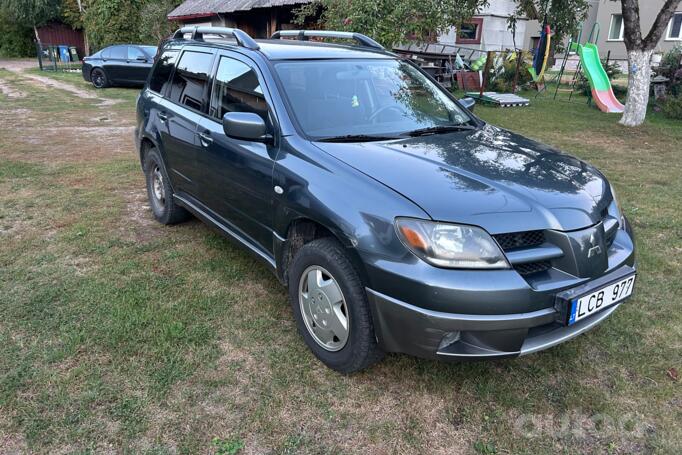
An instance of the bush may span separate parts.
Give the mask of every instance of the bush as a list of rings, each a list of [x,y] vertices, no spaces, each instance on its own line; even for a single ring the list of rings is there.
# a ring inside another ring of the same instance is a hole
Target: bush
[[[0,57],[25,57],[36,56],[36,48],[34,42],[34,33],[32,28],[20,25],[4,16],[0,10],[0,29],[4,32],[0,41]]]
[[[664,115],[670,118],[675,119],[682,119],[682,95],[678,95],[676,96],[669,96],[662,102],[661,109]]]
[[[673,78],[675,72],[680,68],[682,56],[682,45],[676,45],[676,46],[664,54],[661,60],[658,72],[660,74],[671,79]]]
[[[505,60],[502,65],[503,71],[490,82],[488,90],[500,92],[510,92],[515,78],[517,64],[519,59],[517,58],[512,60]],[[517,87],[521,87],[531,81],[531,76],[528,70],[529,64],[525,55],[523,55],[521,59],[521,64],[518,76]]]

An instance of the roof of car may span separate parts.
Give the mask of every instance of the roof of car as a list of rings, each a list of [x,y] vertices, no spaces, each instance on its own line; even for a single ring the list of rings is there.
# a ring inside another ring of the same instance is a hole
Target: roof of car
[[[335,44],[316,41],[301,41],[290,39],[269,39],[265,40],[256,40],[259,46],[259,51],[271,60],[312,59],[368,58],[377,59],[394,59],[395,55],[387,51],[364,46]],[[173,40],[166,46],[187,45],[194,45],[214,47],[228,49],[235,49],[234,41],[212,40],[201,41],[183,40]],[[244,50],[243,46],[237,49]]]

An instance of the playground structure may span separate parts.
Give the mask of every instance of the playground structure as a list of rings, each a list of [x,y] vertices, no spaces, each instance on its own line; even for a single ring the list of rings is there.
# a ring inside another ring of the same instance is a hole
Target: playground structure
[[[601,62],[598,49],[595,43],[598,39],[599,33],[599,24],[595,23],[585,44],[581,44],[582,28],[578,31],[576,38],[570,37],[567,48],[563,58],[560,70],[555,79],[556,86],[554,94],[556,100],[559,91],[570,92],[569,99],[570,101],[581,76],[583,73],[590,84],[591,98],[588,98],[588,103],[593,99],[597,107],[605,113],[621,113],[625,110],[621,102],[616,98],[609,78]],[[580,60],[569,84],[570,88],[562,88],[562,82],[570,53],[577,53]]]
[[[482,102],[503,107],[529,105],[530,100],[516,95],[517,88],[523,84],[522,75],[528,76],[537,89],[536,97],[547,90],[547,75],[546,71],[550,55],[552,40],[552,31],[550,26],[546,24],[542,27],[541,37],[532,59],[531,65],[526,69],[525,61],[527,52],[517,49],[512,50],[486,51],[447,44],[433,43],[421,45],[413,44],[406,47],[398,47],[393,50],[412,60],[447,88],[457,87],[465,91],[466,95]],[[588,104],[593,100],[599,109],[608,113],[623,113],[624,107],[616,97],[608,76],[600,60],[598,48],[594,43],[599,39],[599,23],[594,25],[586,42],[582,44],[582,28],[570,39],[558,74],[553,75],[549,83],[555,85],[554,100],[560,91],[570,93],[567,99],[571,100],[582,75],[588,80],[591,89]],[[569,56],[578,54],[579,60],[567,89],[563,80],[567,67]]]

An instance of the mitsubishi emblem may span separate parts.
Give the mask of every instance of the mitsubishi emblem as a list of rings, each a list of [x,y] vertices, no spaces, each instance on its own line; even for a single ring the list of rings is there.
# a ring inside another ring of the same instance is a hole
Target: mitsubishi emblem
[[[600,246],[598,244],[594,231],[591,235],[591,236],[589,241],[591,246],[588,250],[588,251],[587,255],[588,259],[601,254],[602,251]]]

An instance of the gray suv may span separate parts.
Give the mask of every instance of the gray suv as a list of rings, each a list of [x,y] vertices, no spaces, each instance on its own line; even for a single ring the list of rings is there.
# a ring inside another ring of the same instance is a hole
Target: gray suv
[[[612,314],[633,291],[636,268],[632,231],[605,176],[591,165],[545,145],[483,122],[417,66],[389,52],[365,35],[344,32],[298,31],[276,32],[270,40],[255,41],[239,29],[195,27],[180,29],[163,47],[137,104],[136,138],[153,214],[161,224],[178,223],[193,214],[255,254],[286,287],[300,334],[313,353],[329,367],[346,374],[367,367],[388,351],[441,359],[501,358],[524,355],[556,345],[594,327]],[[334,38],[334,44],[321,42],[320,38]]]

